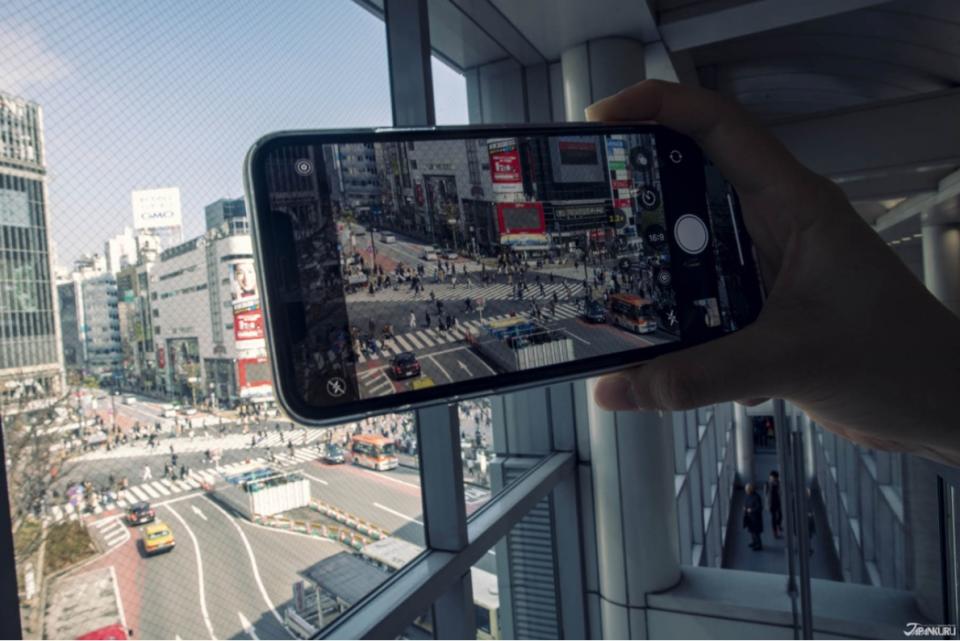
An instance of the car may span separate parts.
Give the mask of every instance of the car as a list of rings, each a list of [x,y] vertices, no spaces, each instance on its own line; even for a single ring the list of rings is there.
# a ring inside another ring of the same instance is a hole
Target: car
[[[605,323],[607,320],[607,312],[603,305],[597,301],[590,301],[587,304],[582,315],[585,320],[591,323]]]
[[[381,242],[388,244],[395,243],[397,238],[392,234],[385,234],[387,233],[381,235]]]
[[[438,256],[436,252],[432,250],[425,250],[421,253],[420,258],[424,260],[431,261],[437,260]]]
[[[431,387],[435,385],[435,383],[431,377],[427,376],[422,376],[411,382],[410,387],[415,390],[427,388]]]
[[[439,253],[440,257],[447,260],[455,260],[459,258],[459,253],[451,249],[444,248]]]
[[[133,526],[137,526],[147,524],[153,522],[156,516],[155,510],[146,502],[138,502],[129,507],[124,517],[128,525]]]
[[[172,530],[162,521],[157,520],[151,524],[144,527],[142,531],[143,535],[141,539],[144,553],[148,556],[172,550],[175,546],[175,539]]]
[[[345,455],[343,449],[339,446],[335,444],[326,444],[321,460],[325,463],[332,464],[341,464],[345,463]]]
[[[197,409],[193,407],[183,407],[185,408],[181,408],[180,412],[185,415],[187,416],[191,416],[197,414]]]
[[[390,369],[395,379],[397,380],[420,376],[421,372],[421,366],[413,352],[402,352],[392,359]]]
[[[123,403],[127,405],[132,405],[137,403],[137,399],[136,396],[131,395],[127,395],[123,397]]]
[[[164,418],[174,418],[177,414],[177,409],[170,407],[172,408],[165,408],[161,410],[161,416]]]

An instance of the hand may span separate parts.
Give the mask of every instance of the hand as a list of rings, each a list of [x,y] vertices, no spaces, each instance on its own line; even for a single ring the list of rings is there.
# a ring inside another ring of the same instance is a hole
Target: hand
[[[746,226],[754,242],[769,298],[755,323],[729,336],[655,359],[625,372],[603,377],[594,389],[597,403],[609,410],[653,409],[678,410],[738,399],[751,404],[770,397],[787,398],[824,427],[867,447],[906,451],[951,464],[960,464],[960,435],[952,409],[960,386],[960,320],[928,292],[870,227],[854,211],[837,185],[802,166],[779,141],[737,105],[712,92],[660,81],[645,81],[587,108],[587,119],[595,121],[654,121],[695,138],[740,194]]]

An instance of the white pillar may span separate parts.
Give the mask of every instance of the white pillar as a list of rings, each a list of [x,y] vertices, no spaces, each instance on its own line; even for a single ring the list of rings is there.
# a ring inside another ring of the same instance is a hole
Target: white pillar
[[[946,306],[960,316],[960,222],[954,221],[944,222],[934,221],[925,214],[922,229],[924,280],[929,290]]]
[[[797,409],[797,417],[800,422],[804,449],[803,453],[805,482],[808,487],[815,481],[816,476],[815,446],[814,441],[816,434],[813,423],[809,417],[801,411]]]
[[[670,416],[654,412],[606,412],[591,402],[588,411],[590,454],[592,462],[592,489],[595,523],[601,627],[604,638],[648,638],[646,622],[646,594],[665,590],[675,585],[681,578],[679,555],[673,460],[673,431]],[[595,380],[588,381],[588,394],[592,396]]]
[[[738,484],[742,486],[749,482],[754,481],[754,447],[752,422],[746,407],[738,403],[734,403],[734,429],[736,464],[736,479]]]
[[[588,41],[564,51],[561,56],[564,103],[567,121],[584,121],[584,110],[590,104],[644,79],[645,75],[644,44],[636,40],[618,37],[612,37]]]

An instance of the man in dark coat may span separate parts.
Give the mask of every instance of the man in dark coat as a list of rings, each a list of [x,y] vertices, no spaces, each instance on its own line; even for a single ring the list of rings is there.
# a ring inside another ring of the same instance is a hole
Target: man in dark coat
[[[746,494],[744,508],[743,527],[749,531],[751,535],[751,540],[750,547],[755,551],[762,550],[762,544],[761,534],[763,530],[763,501],[759,495],[755,490],[753,483],[748,483],[745,487]]]
[[[770,513],[773,534],[775,538],[781,538],[782,534],[782,517],[783,519],[781,500],[779,474],[776,469],[770,472],[766,490],[767,508]]]

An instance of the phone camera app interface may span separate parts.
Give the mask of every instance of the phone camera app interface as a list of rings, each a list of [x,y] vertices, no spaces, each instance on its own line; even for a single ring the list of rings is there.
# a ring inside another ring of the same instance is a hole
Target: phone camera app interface
[[[640,133],[584,136],[544,136],[338,144],[279,148],[266,162],[271,223],[288,227],[295,248],[279,268],[299,393],[307,403],[322,405],[389,395],[680,341],[686,315],[702,326],[735,328],[738,322],[731,310],[720,270],[725,243],[715,243],[709,201],[682,217],[667,218],[661,163],[683,161],[681,153],[658,149],[655,135]],[[699,291],[688,312],[678,307],[676,269],[709,265],[712,281]],[[723,183],[716,183],[715,202],[724,203]]]

